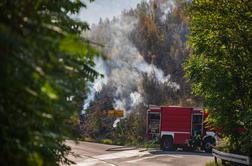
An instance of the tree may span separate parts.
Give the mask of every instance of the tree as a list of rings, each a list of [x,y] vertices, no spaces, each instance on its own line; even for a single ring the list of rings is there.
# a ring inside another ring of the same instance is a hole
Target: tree
[[[77,0],[54,1],[36,1],[32,0],[16,1],[5,0],[0,2],[0,55],[0,127],[0,165],[58,165],[61,163],[69,163],[66,156],[69,152],[70,148],[64,144],[64,140],[73,136],[72,129],[73,122],[77,117],[85,95],[86,88],[85,84],[88,80],[92,80],[98,75],[93,69],[94,64],[93,57],[99,54],[91,45],[88,41],[81,37],[81,33],[89,28],[87,24],[73,19],[70,15],[77,13],[85,4]]]
[[[188,18],[186,14],[185,5],[185,1],[175,1],[174,6],[170,6],[170,12],[165,12],[163,8],[165,5],[168,10],[169,8],[170,1],[159,1],[141,2],[134,11],[134,15],[138,20],[136,26],[130,34],[129,38],[134,45],[138,50],[145,60],[147,62],[155,65],[159,68],[163,70],[165,75],[171,74],[171,81],[173,81],[180,85],[180,89],[174,93],[162,93],[163,99],[167,101],[161,102],[167,104],[169,103],[178,104],[178,96],[179,98],[179,103],[185,106],[200,106],[202,102],[200,98],[196,98],[195,96],[191,94],[191,87],[186,78],[184,78],[184,72],[182,64],[189,55],[191,54],[192,50],[186,41],[187,41],[187,36],[189,32],[188,27]],[[148,90],[144,81],[145,86],[144,91],[148,92],[153,91],[150,89],[159,89],[159,91],[164,91],[160,86],[154,87],[150,83],[148,86]],[[158,105],[161,100],[156,99],[152,104],[156,104]],[[151,83],[151,79],[147,82]],[[131,14],[131,11],[128,12]]]
[[[252,47],[252,14],[251,10],[252,4],[251,0],[220,0],[216,1],[196,0],[189,4],[190,28],[190,43],[193,47],[194,51],[193,55],[189,58],[185,64],[186,75],[192,83],[193,90],[196,95],[202,96],[205,100],[205,105],[209,110],[209,122],[215,127],[220,128],[222,132],[230,141],[230,150],[252,155],[252,53],[251,55]],[[241,133],[239,129],[246,129]]]

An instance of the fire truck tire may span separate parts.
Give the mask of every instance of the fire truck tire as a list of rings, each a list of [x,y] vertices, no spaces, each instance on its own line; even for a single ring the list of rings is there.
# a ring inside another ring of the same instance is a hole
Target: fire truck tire
[[[173,150],[173,140],[172,136],[163,136],[161,142],[161,149],[165,151],[168,151]]]
[[[212,152],[212,149],[213,147],[216,143],[215,139],[211,137],[208,137],[204,139],[203,144],[203,150],[204,148],[205,152],[210,153]]]

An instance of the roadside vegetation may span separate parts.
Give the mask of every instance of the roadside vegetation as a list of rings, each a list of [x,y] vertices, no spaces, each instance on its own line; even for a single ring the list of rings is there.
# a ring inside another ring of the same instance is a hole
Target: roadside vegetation
[[[223,166],[221,162],[218,161],[217,165],[215,162],[210,162],[205,165],[206,166]]]
[[[193,47],[194,52],[186,62],[184,66],[187,78],[190,80],[194,94],[203,97],[204,101],[204,107],[208,108],[209,112],[208,123],[218,131],[224,139],[226,143],[226,150],[230,152],[243,154],[251,156],[252,154],[252,66],[252,51],[251,47],[252,39],[252,15],[251,10],[252,6],[252,2],[248,0],[242,1],[238,0],[236,1],[228,0],[230,1],[221,0],[219,1],[193,1],[189,6],[190,26],[190,33],[189,42]]]
[[[70,161],[65,157],[70,153],[70,148],[63,143],[65,139],[74,139],[78,136],[75,129],[78,125],[79,113],[87,87],[85,86],[87,81],[92,81],[98,74],[93,68],[94,64],[93,60],[94,56],[100,54],[90,44],[85,38],[81,37],[81,33],[88,29],[88,25],[72,18],[68,14],[77,14],[80,9],[86,5],[79,1],[37,1],[33,0],[15,1],[4,0],[0,2],[0,67],[0,145],[0,166],[52,166],[64,163],[69,165]]]

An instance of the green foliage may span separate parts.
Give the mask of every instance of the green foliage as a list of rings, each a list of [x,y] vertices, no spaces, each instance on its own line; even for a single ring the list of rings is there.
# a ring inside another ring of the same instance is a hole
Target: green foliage
[[[98,52],[94,50],[86,40],[80,37],[82,32],[88,28],[87,24],[71,18],[69,14],[75,14],[86,5],[77,0],[75,1],[45,1],[35,0],[12,1],[7,0],[0,2],[0,55],[0,122],[0,165],[42,165],[58,165],[63,162],[69,163],[65,156],[69,153],[70,148],[62,143],[65,139],[73,136],[72,131],[78,117],[78,112],[83,101],[86,89],[85,82],[91,80],[98,75],[93,69],[94,64],[93,59]],[[73,95],[73,100],[66,100],[72,97]]]
[[[138,105],[136,109],[129,114],[126,118],[121,120],[117,125],[115,129],[114,137],[116,140],[117,144],[128,145],[143,145],[146,137],[146,110],[147,108],[142,105]]]
[[[104,144],[113,144],[113,141],[110,139],[103,139],[98,142],[100,142]]]
[[[186,75],[192,83],[194,94],[201,96],[205,99],[205,106],[209,108],[210,115],[208,119],[211,125],[220,129],[224,136],[228,137],[232,146],[230,151],[240,152],[252,155],[252,150],[251,146],[252,142],[252,124],[251,126],[252,118],[252,59],[251,48],[252,38],[252,15],[251,11],[252,3],[250,0],[228,0],[210,1],[201,0],[193,2],[189,5],[190,25],[190,43],[195,51],[185,64]],[[243,132],[238,131],[241,128],[246,130]]]
[[[132,112],[125,118],[120,120],[120,121],[114,129],[113,124],[116,119],[115,117],[107,117],[105,111],[113,109],[112,105],[108,104],[112,98],[107,100],[103,98],[98,98],[100,99],[95,99],[95,101],[91,103],[90,108],[93,110],[86,110],[85,116],[83,114],[83,124],[81,124],[81,131],[83,138],[83,140],[87,141],[104,143],[108,144],[129,145],[136,145],[143,144],[145,140],[146,133],[146,109],[144,106],[140,105]],[[99,93],[103,94],[104,93],[108,94],[103,90]],[[109,91],[107,88],[105,91]]]
[[[217,164],[213,161],[211,162],[206,163],[206,165],[204,166],[222,166],[222,162],[220,161],[217,162]]]
[[[86,137],[90,137],[98,141],[101,139],[107,138],[111,138],[111,132],[113,128],[112,126],[115,119],[116,118],[107,117],[106,114],[106,110],[112,110],[113,108],[112,103],[113,99],[111,95],[112,91],[108,88],[104,89],[102,89],[99,93],[100,97],[95,96],[95,98],[93,102],[91,102],[89,107],[82,116],[81,125],[81,132],[82,136]]]

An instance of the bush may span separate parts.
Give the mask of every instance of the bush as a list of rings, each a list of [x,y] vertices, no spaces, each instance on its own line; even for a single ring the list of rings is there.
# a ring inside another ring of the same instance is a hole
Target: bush
[[[86,81],[92,81],[98,74],[93,70],[94,64],[93,57],[99,53],[80,35],[89,28],[86,23],[75,20],[69,16],[77,14],[81,7],[86,7],[81,1],[66,0],[61,2],[56,0],[50,1],[41,1],[31,0],[13,1],[5,0],[0,2],[0,53],[1,57],[0,64],[0,142],[0,165],[23,166],[53,166],[61,163],[70,164],[70,161],[66,157],[71,149],[63,143],[66,138],[75,138],[73,129],[78,123],[78,113],[83,101],[86,88]]]

